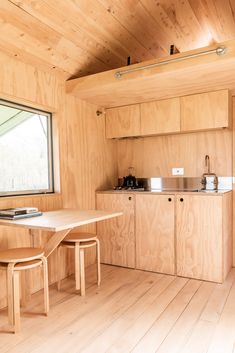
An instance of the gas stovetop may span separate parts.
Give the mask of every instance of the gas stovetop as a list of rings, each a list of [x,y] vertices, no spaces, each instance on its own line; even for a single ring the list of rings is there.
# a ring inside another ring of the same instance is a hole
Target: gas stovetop
[[[114,190],[119,191],[127,190],[128,191],[146,191],[145,188],[141,187],[127,187],[118,186],[114,187]]]

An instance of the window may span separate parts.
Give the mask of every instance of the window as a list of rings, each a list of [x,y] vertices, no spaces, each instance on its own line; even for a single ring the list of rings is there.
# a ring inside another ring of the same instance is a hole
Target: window
[[[53,192],[53,176],[52,151],[51,114],[47,112],[37,110],[9,102],[0,100],[0,196],[26,194]]]

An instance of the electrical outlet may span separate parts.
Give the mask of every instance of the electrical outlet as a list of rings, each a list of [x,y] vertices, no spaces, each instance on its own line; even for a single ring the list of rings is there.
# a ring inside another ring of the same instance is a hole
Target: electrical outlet
[[[172,168],[172,175],[184,175],[184,168]]]

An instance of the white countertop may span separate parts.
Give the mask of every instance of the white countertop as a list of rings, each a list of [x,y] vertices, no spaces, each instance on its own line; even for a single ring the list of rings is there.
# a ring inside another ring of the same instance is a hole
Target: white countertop
[[[180,195],[184,194],[191,195],[200,195],[220,196],[224,194],[232,191],[231,189],[229,190],[210,190],[190,191],[163,191],[159,190],[143,191],[144,190],[138,191],[138,189],[134,190],[114,190],[110,189],[112,190],[97,191],[97,193],[102,193],[121,194],[125,193],[124,194],[149,194],[172,195],[176,195],[180,194]]]

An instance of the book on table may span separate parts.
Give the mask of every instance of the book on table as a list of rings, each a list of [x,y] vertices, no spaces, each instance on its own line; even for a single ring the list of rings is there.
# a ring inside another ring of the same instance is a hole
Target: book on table
[[[0,210],[0,216],[15,216],[19,215],[34,214],[38,212],[38,208],[34,207],[20,207],[18,208],[14,208],[4,209]]]
[[[12,220],[16,220],[25,218],[29,218],[39,216],[43,215],[42,214],[42,212],[38,211],[39,212],[29,213],[20,214],[12,215],[4,215],[0,214],[0,219]]]

